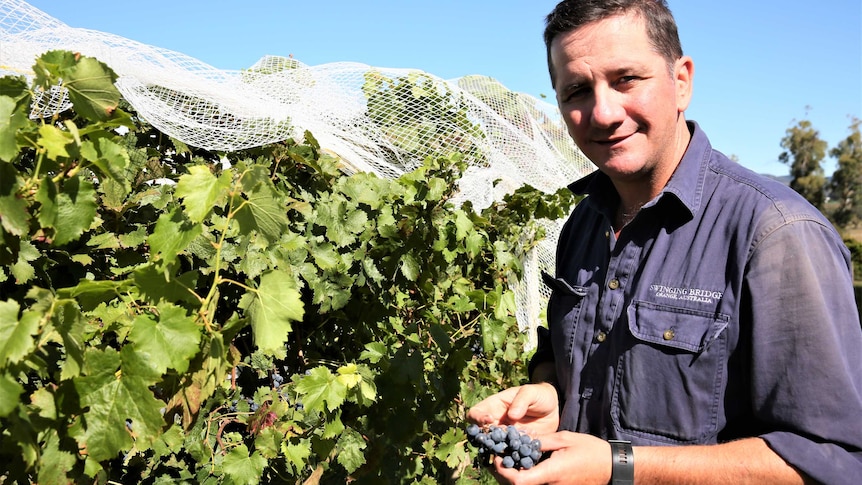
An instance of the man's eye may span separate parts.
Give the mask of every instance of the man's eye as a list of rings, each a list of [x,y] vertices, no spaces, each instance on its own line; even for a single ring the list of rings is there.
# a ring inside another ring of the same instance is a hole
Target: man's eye
[[[585,87],[578,88],[572,89],[566,92],[563,101],[570,101],[582,98],[588,94],[589,89]]]

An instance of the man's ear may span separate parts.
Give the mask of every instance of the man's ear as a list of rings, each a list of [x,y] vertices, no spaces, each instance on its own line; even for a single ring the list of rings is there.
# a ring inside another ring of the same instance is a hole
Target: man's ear
[[[693,87],[694,65],[692,58],[688,56],[683,56],[675,62],[674,69],[674,78],[677,89],[677,106],[678,112],[684,112],[687,108],[691,100]]]

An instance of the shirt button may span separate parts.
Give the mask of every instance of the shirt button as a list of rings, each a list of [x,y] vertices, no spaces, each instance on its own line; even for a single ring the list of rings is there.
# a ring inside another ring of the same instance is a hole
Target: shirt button
[[[671,329],[667,329],[663,334],[664,341],[665,340],[672,340],[675,336],[675,332]]]
[[[600,343],[604,342],[606,340],[607,336],[607,335],[605,332],[601,331],[596,335],[596,341]]]
[[[620,283],[618,279],[614,278],[608,282],[608,286],[611,290],[615,290],[619,288],[620,287]]]

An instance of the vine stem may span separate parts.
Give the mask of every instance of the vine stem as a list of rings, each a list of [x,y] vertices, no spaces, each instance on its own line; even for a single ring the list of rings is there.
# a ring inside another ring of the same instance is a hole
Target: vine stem
[[[213,275],[214,274],[213,283],[206,296],[203,300],[200,314],[203,319],[204,324],[208,332],[212,333],[214,328],[206,309],[208,308],[210,303],[215,296],[219,285],[224,282],[230,282],[238,285],[244,288],[248,287],[232,280],[222,278],[220,274],[222,265],[221,260],[222,249],[224,245],[229,226],[235,215],[245,204],[245,200],[234,209],[233,202],[236,195],[236,187],[235,187],[229,194],[230,200],[224,226],[219,236],[218,242],[213,244],[216,250]],[[241,180],[242,176],[238,178]]]

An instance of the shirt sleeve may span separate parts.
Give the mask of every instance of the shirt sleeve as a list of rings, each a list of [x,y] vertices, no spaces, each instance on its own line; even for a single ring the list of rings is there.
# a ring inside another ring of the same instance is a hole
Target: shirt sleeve
[[[750,305],[752,407],[756,416],[770,431],[761,436],[775,452],[791,465],[822,483],[850,483],[862,475],[862,334],[853,289],[849,253],[838,235],[826,223],[813,218],[804,218],[783,223],[756,242],[750,259],[745,283]]]

